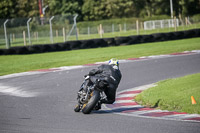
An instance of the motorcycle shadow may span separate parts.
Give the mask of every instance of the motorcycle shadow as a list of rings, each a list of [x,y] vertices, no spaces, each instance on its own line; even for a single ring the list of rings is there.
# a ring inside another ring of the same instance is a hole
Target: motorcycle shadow
[[[105,109],[96,111],[92,111],[92,113],[98,114],[102,114],[117,113],[124,113],[133,112],[140,111],[140,110],[145,108],[143,107],[130,107],[132,108],[128,107],[130,108],[126,108],[122,107],[124,108],[110,109]]]

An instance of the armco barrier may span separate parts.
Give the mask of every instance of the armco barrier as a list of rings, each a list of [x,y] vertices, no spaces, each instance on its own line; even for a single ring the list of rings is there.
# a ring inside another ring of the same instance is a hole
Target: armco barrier
[[[121,37],[109,38],[95,39],[85,40],[73,41],[69,41],[62,43],[49,44],[41,45],[24,46],[16,47],[12,47],[9,49],[0,49],[0,55],[4,55],[23,54],[27,54],[42,53],[46,52],[63,51],[73,50],[80,49],[85,49],[103,47],[113,46],[126,45],[131,45],[143,43],[152,42],[156,42],[165,41],[182,39],[187,38],[200,37],[200,29],[193,29],[191,30],[174,32],[162,33],[157,33],[149,35],[140,35]]]

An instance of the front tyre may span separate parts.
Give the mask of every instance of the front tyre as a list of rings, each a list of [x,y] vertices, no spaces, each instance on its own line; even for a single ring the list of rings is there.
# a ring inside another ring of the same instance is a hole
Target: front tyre
[[[79,104],[78,103],[74,109],[75,112],[80,112],[81,109]]]
[[[96,105],[100,99],[100,91],[96,90],[94,90],[92,94],[92,96],[89,101],[88,103],[83,105],[82,112],[85,114],[89,114],[93,109]]]

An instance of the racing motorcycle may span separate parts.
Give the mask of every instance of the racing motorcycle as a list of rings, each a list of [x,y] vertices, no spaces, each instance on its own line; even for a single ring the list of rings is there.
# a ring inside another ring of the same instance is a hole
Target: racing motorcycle
[[[87,114],[91,113],[92,110],[98,110],[98,104],[100,104],[100,100],[103,99],[107,98],[106,97],[105,93],[104,93],[103,89],[100,89],[97,85],[101,80],[102,79],[98,79],[94,82],[91,82],[90,76],[85,76],[85,79],[82,84],[79,91],[78,90],[77,96],[78,94],[77,99],[78,103],[74,109],[75,112],[79,112],[82,111],[82,113]]]

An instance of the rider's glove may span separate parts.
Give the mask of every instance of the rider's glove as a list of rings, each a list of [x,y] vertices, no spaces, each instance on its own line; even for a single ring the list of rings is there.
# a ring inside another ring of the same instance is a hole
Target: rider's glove
[[[85,77],[83,78],[85,78],[89,75],[87,74],[83,76]]]
[[[90,78],[89,75],[85,75],[84,77],[86,80]]]

